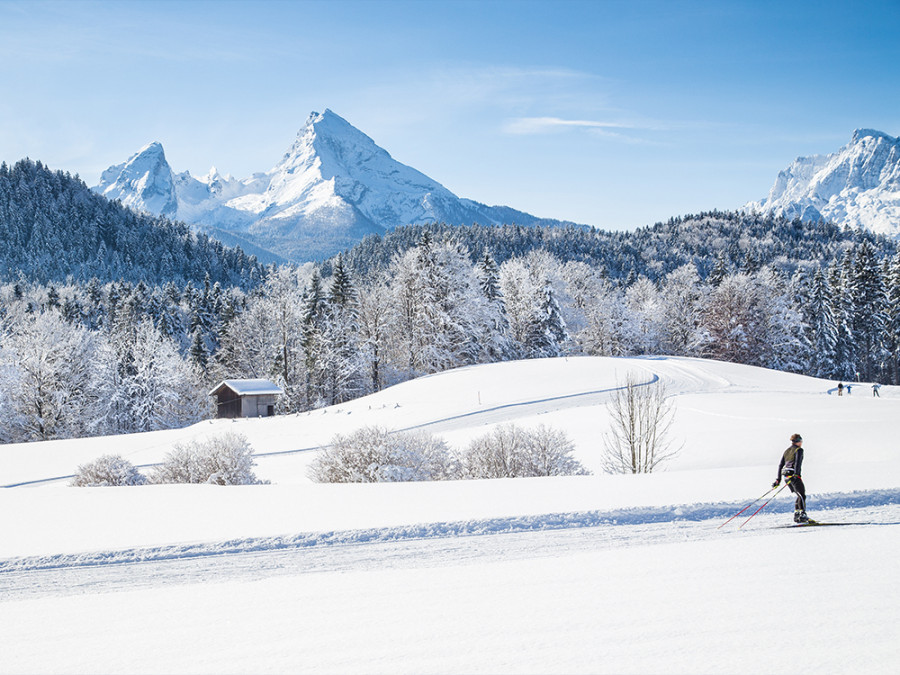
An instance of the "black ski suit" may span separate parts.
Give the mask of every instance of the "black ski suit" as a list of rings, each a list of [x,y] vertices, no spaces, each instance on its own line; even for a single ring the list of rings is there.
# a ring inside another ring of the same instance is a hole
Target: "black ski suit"
[[[778,468],[778,482],[784,477],[791,492],[796,494],[795,506],[795,510],[800,511],[805,511],[806,502],[806,497],[805,486],[801,477],[801,470],[804,451],[802,447],[798,447],[793,444],[785,450]]]

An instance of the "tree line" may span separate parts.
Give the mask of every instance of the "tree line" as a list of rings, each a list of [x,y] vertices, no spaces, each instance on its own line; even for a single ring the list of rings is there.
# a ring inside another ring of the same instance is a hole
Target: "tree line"
[[[497,361],[582,354],[614,356],[664,354],[707,357],[835,379],[898,382],[900,279],[896,242],[864,231],[753,214],[711,212],[677,218],[630,232],[607,232],[580,227],[454,226],[439,224],[400,227],[384,236],[369,236],[355,247],[324,263],[262,267],[252,258],[167,220],[138,215],[93,193],[79,179],[24,159],[11,168],[0,163],[0,443],[151,430],[185,425],[214,414],[207,392],[222,378],[271,378],[285,390],[278,411],[296,412],[345,401],[415,377],[460,366]]]
[[[537,249],[499,263],[487,249],[476,256],[452,236],[437,240],[425,229],[415,245],[395,255],[385,269],[357,282],[342,255],[323,267],[310,264],[269,269],[264,281],[248,291],[215,283],[153,286],[121,282],[56,285],[17,282],[0,286],[0,404],[6,412],[0,424],[0,441],[9,442],[158,429],[187,424],[213,414],[207,391],[225,378],[270,378],[285,390],[277,409],[286,414],[339,403],[418,376],[477,363],[569,355],[627,356],[661,354],[704,357],[834,379],[900,383],[900,255],[885,256],[865,237],[827,264],[797,265],[791,275],[771,264],[734,267],[717,263],[704,278],[691,261],[654,280],[642,275],[615,281],[600,267]]]
[[[631,283],[640,275],[656,282],[680,266],[692,263],[703,280],[717,269],[757,269],[766,264],[782,274],[790,275],[799,267],[810,269],[842,256],[848,248],[867,241],[883,256],[891,256],[898,248],[895,240],[863,230],[844,228],[823,221],[812,222],[756,213],[713,211],[671,218],[666,222],[629,231],[608,231],[580,226],[542,227],[428,224],[401,226],[383,235],[370,235],[343,255],[344,262],[357,280],[363,282],[383,272],[396,256],[415,246],[426,231],[435,240],[452,239],[468,250],[473,261],[487,248],[498,264],[536,250],[546,251],[565,261],[585,262],[615,281]],[[326,260],[324,267],[327,273],[330,263]]]

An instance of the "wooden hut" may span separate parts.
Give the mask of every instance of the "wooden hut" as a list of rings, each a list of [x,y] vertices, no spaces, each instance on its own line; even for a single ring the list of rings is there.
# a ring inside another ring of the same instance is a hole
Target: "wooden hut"
[[[269,380],[261,379],[235,379],[223,381],[209,392],[209,396],[217,396],[217,418],[258,417],[274,416],[275,397],[283,393],[281,389]]]

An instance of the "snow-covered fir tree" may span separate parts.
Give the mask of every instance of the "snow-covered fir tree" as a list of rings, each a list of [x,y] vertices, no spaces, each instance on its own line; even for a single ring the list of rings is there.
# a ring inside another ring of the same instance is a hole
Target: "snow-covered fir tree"
[[[833,291],[824,272],[820,267],[815,272],[805,312],[806,320],[809,330],[809,340],[812,350],[809,366],[810,374],[820,377],[829,378],[840,376],[839,358],[837,350],[838,340],[838,325],[835,316]]]
[[[851,263],[846,290],[850,310],[849,324],[853,334],[857,350],[856,358],[857,372],[863,380],[878,379],[886,367],[889,354],[885,344],[886,331],[889,322],[886,292],[880,266],[872,246],[864,240],[851,259]]]
[[[511,357],[513,350],[509,335],[509,324],[507,319],[505,302],[500,287],[500,268],[487,249],[477,263],[475,273],[481,294],[474,303],[480,310],[475,320],[479,342],[479,361],[484,362],[502,361]]]
[[[894,383],[900,382],[900,251],[889,262],[886,266],[885,276],[887,287],[888,309],[888,323],[886,327],[886,338],[884,342],[889,354],[888,368],[884,378],[888,381]]]
[[[365,391],[364,373],[365,367],[365,357],[359,346],[358,338],[360,331],[358,321],[358,294],[340,255],[334,267],[326,300],[326,311],[324,325],[322,332],[322,365],[324,392],[330,404],[340,403],[362,395]]]

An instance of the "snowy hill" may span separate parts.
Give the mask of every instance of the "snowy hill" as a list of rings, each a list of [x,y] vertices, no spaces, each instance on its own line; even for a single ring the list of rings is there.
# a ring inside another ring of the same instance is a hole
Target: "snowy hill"
[[[553,672],[790,673],[808,667],[827,672],[893,673],[900,651],[892,627],[900,617],[900,597],[891,586],[900,536],[900,461],[894,445],[900,388],[884,386],[878,399],[863,382],[839,398],[834,382],[699,358],[579,358],[522,361],[465,368],[415,380],[340,406],[268,419],[207,421],[182,430],[0,447],[0,485],[27,484],[0,490],[0,531],[0,630],[6,639],[0,672]],[[416,483],[327,485],[310,483],[304,471],[319,447],[336,434],[374,423],[391,429],[424,428],[456,446],[507,422],[563,428],[576,445],[576,455],[595,476]],[[66,488],[64,476],[103,453],[119,452],[136,464],[156,463],[177,442],[227,430],[244,432],[255,449],[258,474],[273,484],[239,487],[168,485],[125,488]],[[665,382],[677,409],[673,434],[685,447],[663,472],[637,476],[596,474],[610,395],[630,371],[641,383]],[[785,490],[745,526],[717,526],[768,488],[790,433],[804,434],[810,515],[845,526],[785,530],[793,500]],[[785,647],[785,632],[797,633],[791,608],[779,604],[785,589],[803,599],[804,636]]]
[[[798,158],[786,169],[780,172],[767,198],[747,205],[744,209],[772,213],[792,219],[798,215],[801,219],[814,221],[820,219],[896,237],[900,234],[900,139],[875,130],[860,129],[855,131],[849,144],[832,154]]]
[[[493,207],[457,197],[436,181],[394,159],[373,140],[328,109],[323,113],[312,113],[287,152],[272,169],[241,180],[219,174],[214,167],[205,177],[195,178],[188,172],[174,174],[159,143],[150,143],[124,163],[104,171],[96,191],[138,209],[239,236],[280,255],[297,260],[322,258],[353,245],[368,234],[386,232],[400,225],[440,222],[466,225],[470,223],[560,224],[505,207]]]

